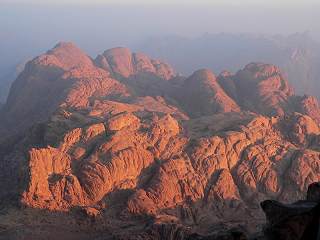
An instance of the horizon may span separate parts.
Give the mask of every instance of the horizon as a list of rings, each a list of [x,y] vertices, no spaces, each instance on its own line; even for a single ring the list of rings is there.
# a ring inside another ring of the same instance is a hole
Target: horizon
[[[275,35],[288,35],[301,32],[309,32],[315,40],[320,41],[320,33],[318,9],[314,0],[300,1],[266,1],[241,1],[241,6],[233,0],[225,1],[202,1],[195,3],[191,1],[181,4],[181,0],[169,1],[151,1],[132,1],[103,1],[84,1],[55,1],[23,0],[5,0],[0,3],[0,36],[2,40],[0,44],[0,51],[5,53],[12,49],[17,49],[20,45],[23,49],[20,56],[32,56],[36,53],[47,49],[55,43],[61,41],[71,41],[76,43],[90,54],[95,55],[103,48],[108,48],[123,45],[130,47],[137,42],[149,37],[175,35],[190,38],[199,37],[206,33],[212,34],[225,32],[237,34],[241,33]]]
[[[320,27],[317,23],[318,15],[318,3],[313,0],[303,1],[256,1],[248,0],[239,2],[234,0],[222,1],[210,1],[206,0],[196,1],[184,1],[180,0],[168,1],[147,1],[143,0],[133,1],[124,0],[120,1],[104,1],[100,0],[92,1],[80,1],[70,0],[64,1],[16,0],[3,0],[0,4],[0,36],[1,40],[0,45],[0,77],[5,75],[17,65],[42,53],[51,48],[57,43],[63,41],[72,41],[89,55],[94,57],[105,49],[121,46],[127,47],[135,51],[140,50],[137,46],[150,39],[177,37],[189,39],[198,39],[207,34],[245,34],[259,36],[274,36],[279,35],[288,36],[294,34],[307,32],[315,41],[320,42]]]
[[[313,5],[319,5],[319,2],[316,0],[306,0],[302,2],[298,0],[271,0],[267,1],[261,0],[242,0],[241,3],[236,0],[197,0],[196,2],[192,0],[152,0],[154,1],[146,0],[93,0],[87,1],[89,0],[47,0],[45,3],[41,0],[2,0],[2,3],[9,4],[27,4],[50,5],[105,5],[128,5],[126,6],[135,5],[183,5],[202,5],[231,6],[229,5],[238,6],[248,5],[261,6],[288,6],[289,3],[290,6]]]

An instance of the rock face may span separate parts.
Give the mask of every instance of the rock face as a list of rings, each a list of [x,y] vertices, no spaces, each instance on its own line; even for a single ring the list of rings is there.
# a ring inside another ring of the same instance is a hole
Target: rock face
[[[238,89],[238,95],[242,105],[246,107],[252,111],[257,111],[266,114],[274,113],[277,115],[283,115],[283,108],[287,104],[289,97],[293,95],[293,91],[289,86],[287,81],[286,81],[278,68],[274,66],[266,64],[257,63],[253,63],[248,65],[242,70],[237,73],[235,77],[235,83]]]
[[[105,51],[104,55],[99,55],[94,62],[84,53],[72,43],[59,43],[51,50],[27,63],[24,70],[14,83],[10,92],[7,102],[2,110],[3,114],[2,121],[4,125],[15,126],[16,131],[23,130],[29,127],[34,123],[46,120],[54,110],[63,105],[80,108],[85,107],[91,104],[90,100],[94,98],[100,98],[129,97],[130,91],[126,86],[112,78],[113,75],[126,78],[145,73],[152,73],[158,78],[168,80],[176,75],[173,70],[169,65],[157,60],[153,60],[142,54],[138,53],[132,54],[129,49],[123,48],[117,48]]]
[[[53,49],[29,62],[15,83],[3,111],[3,126],[9,133],[0,144],[1,159],[0,186],[0,197],[10,202],[14,200],[23,206],[41,211],[63,212],[73,219],[78,219],[78,212],[91,222],[97,222],[101,232],[108,231],[114,239],[145,239],[149,236],[159,239],[170,235],[170,239],[245,239],[246,235],[257,231],[264,221],[263,215],[259,208],[259,201],[270,199],[287,202],[302,199],[310,183],[320,181],[319,122],[319,109],[315,98],[295,96],[278,69],[274,65],[250,64],[234,75],[225,72],[217,78],[208,70],[198,70],[188,78],[174,76],[168,65],[150,59],[142,54],[133,54],[127,49],[120,48],[108,50],[93,61],[72,44],[62,42]],[[75,223],[70,223],[70,229],[77,228]]]
[[[117,76],[127,78],[138,73],[145,72],[152,73],[166,80],[172,79],[175,75],[174,70],[167,64],[158,60],[151,59],[147,56],[141,53],[132,53],[129,49],[125,48],[114,48],[104,52],[103,54],[98,56],[95,61],[98,66]]]
[[[110,97],[114,95],[125,95],[127,90],[125,86],[110,78],[108,73],[94,66],[92,60],[72,43],[60,43],[51,50],[44,54],[27,63],[24,70],[19,76],[12,86],[7,102],[2,110],[3,114],[2,122],[5,127],[17,131],[24,130],[37,122],[46,120],[51,113],[61,105],[66,104],[73,107],[83,107],[89,105],[89,98],[100,93],[105,94],[105,97]]]
[[[308,115],[317,121],[318,125],[320,122],[320,117],[319,106],[318,102],[316,98],[311,96],[303,96],[303,97],[298,100],[300,100],[298,104],[300,112],[304,114]]]
[[[216,113],[231,112],[236,112],[240,110],[240,109],[236,102],[227,95],[223,90],[218,83],[216,78],[213,73],[208,70],[199,70],[194,73],[187,79],[184,82],[182,89],[178,89],[181,95],[181,100],[182,104],[186,110],[189,114],[198,117],[204,115],[208,115]]]

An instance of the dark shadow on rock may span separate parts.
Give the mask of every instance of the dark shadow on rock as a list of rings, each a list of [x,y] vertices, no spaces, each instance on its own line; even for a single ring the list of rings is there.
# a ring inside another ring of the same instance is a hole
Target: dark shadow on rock
[[[267,219],[267,223],[264,232],[267,240],[320,240],[320,183],[314,183],[309,186],[306,200],[302,200],[291,204],[283,204],[277,201],[267,200],[261,203],[261,207],[265,213]]]

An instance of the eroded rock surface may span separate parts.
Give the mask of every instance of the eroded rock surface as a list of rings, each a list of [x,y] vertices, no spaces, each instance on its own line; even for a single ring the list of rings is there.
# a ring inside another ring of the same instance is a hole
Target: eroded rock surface
[[[78,211],[82,212],[80,219],[100,226],[99,232],[111,232],[110,239],[143,239],[150,234],[154,234],[156,240],[168,235],[172,239],[241,239],[261,229],[264,219],[258,203],[266,199],[290,202],[300,199],[306,194],[309,184],[320,181],[319,122],[319,108],[315,98],[295,96],[279,69],[272,65],[254,63],[247,66],[235,75],[225,72],[216,78],[210,70],[198,70],[189,78],[177,77],[169,65],[123,48],[111,49],[98,56],[94,61],[72,44],[62,42],[53,49],[29,62],[13,86],[8,101],[3,109],[1,127],[4,137],[0,145],[1,158],[0,185],[0,196],[7,201],[15,201],[25,207],[42,211],[63,212],[73,219],[78,219]],[[240,229],[240,234],[231,233],[233,228]]]
[[[113,74],[121,76],[127,78],[138,73],[145,72],[153,73],[158,76],[166,80],[172,79],[175,75],[175,71],[167,64],[158,60],[151,59],[147,56],[142,53],[132,53],[129,49],[120,47],[107,50],[102,54],[98,56],[95,61],[98,66]]]
[[[189,114],[193,116],[198,117],[204,115],[208,115],[216,113],[240,111],[240,108],[235,101],[226,94],[218,83],[216,78],[212,72],[208,70],[204,69],[203,70],[199,70],[192,74],[189,78],[184,81],[182,88],[177,95],[181,95],[181,100],[182,104]]]

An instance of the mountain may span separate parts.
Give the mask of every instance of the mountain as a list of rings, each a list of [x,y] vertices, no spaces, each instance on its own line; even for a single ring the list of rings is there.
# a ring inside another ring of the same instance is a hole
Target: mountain
[[[1,234],[7,239],[31,238],[36,239],[171,239],[244,239],[260,231],[265,222],[263,212],[259,207],[260,202],[268,199],[289,202],[303,198],[310,183],[320,181],[319,158],[320,111],[316,97],[295,95],[282,71],[274,65],[261,63],[250,63],[234,74],[225,71],[216,77],[210,70],[201,69],[186,77],[176,74],[172,67],[161,61],[152,59],[141,53],[133,53],[127,48],[116,48],[108,50],[92,59],[72,43],[59,43],[52,49],[28,62],[24,70],[12,85],[8,99],[1,112],[0,170]]]
[[[224,33],[214,34],[205,34],[202,36],[194,38],[186,38],[177,36],[157,37],[153,37],[145,40],[138,44],[135,48],[152,56],[156,56],[171,63],[177,71],[186,74],[190,74],[195,69],[206,67],[215,71],[220,72],[227,69],[231,71],[236,71],[249,62],[263,62],[272,63],[280,67],[288,78],[291,84],[299,94],[307,94],[319,97],[319,91],[320,87],[318,79],[320,78],[319,66],[320,62],[320,46],[318,42],[314,41],[308,32],[304,33],[298,33],[286,36],[282,35],[269,35],[235,34]]]
[[[205,68],[213,70],[217,73],[227,69],[234,72],[251,62],[263,62],[272,63],[280,67],[287,77],[297,93],[301,95],[305,94],[314,95],[319,97],[319,80],[320,44],[313,40],[309,32],[287,35],[264,35],[223,33],[217,34],[205,34],[201,36],[193,38],[187,38],[176,36],[167,36],[146,38],[136,43],[131,43],[131,48],[139,52],[144,52],[150,56],[162,59],[170,63],[176,71],[185,75],[190,75],[194,70]],[[118,48],[109,50],[96,57],[97,65],[102,68],[109,68],[108,64],[104,65],[107,58],[112,61],[113,51],[117,51],[123,58],[130,58],[134,61],[141,61],[139,68],[143,67],[151,69],[155,68],[164,75],[170,76],[173,70],[165,66],[156,62],[148,62],[144,61],[146,55],[139,53],[133,57],[128,49]],[[16,63],[22,60],[13,56],[17,53],[12,51],[10,59],[4,56],[2,67],[0,70],[0,102],[4,103],[7,97],[11,85],[21,70],[16,71],[17,65],[19,69],[25,65]],[[39,47],[35,47],[29,51],[37,53],[44,50]],[[137,71],[128,66],[128,72]],[[119,58],[119,62],[124,61]]]
[[[174,76],[174,70],[167,64],[157,60],[151,59],[147,56],[141,53],[131,53],[130,49],[124,48],[119,47],[105,51],[103,54],[98,56],[95,60],[98,66],[106,70],[111,72],[115,75],[121,76],[126,78],[133,75],[137,74],[141,72],[148,72],[153,73],[167,80]]]
[[[203,69],[195,72],[188,78],[184,82],[180,90],[179,88],[176,96],[178,96],[179,100],[190,116],[197,116],[208,115],[216,113],[235,112],[241,111],[236,102],[232,99],[226,94],[218,83],[216,78],[213,73],[209,70]]]

